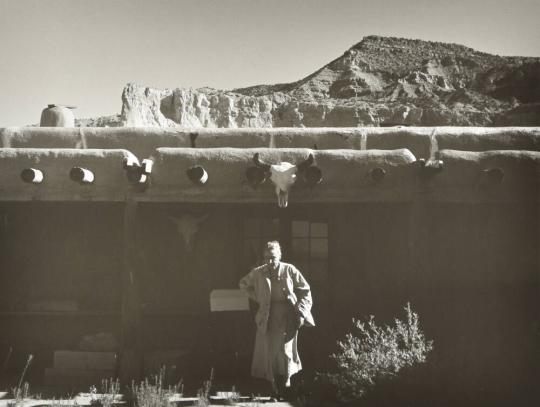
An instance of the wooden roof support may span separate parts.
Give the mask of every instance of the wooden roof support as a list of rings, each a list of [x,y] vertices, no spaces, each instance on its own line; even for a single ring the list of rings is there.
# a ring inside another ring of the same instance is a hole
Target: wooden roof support
[[[411,202],[416,194],[422,194],[424,200],[443,202],[501,202],[538,201],[540,184],[540,151],[502,150],[478,152],[438,150],[430,160],[418,159],[407,149],[391,150],[328,150],[257,148],[158,148],[150,159],[144,159],[142,166],[133,154],[125,150],[33,149],[0,148],[0,201],[95,201],[122,202],[127,199],[144,202],[266,203],[275,201],[275,187],[266,176],[253,172],[253,157],[258,153],[263,163],[276,164],[281,162],[300,163],[312,154],[314,162],[307,170],[300,173],[290,191],[290,203],[401,202]],[[78,183],[69,180],[69,173],[74,167],[90,170],[95,176],[94,182]],[[30,168],[39,169],[44,175],[41,183],[23,182],[20,172]],[[126,166],[125,161],[130,159],[137,164]]]
[[[444,163],[444,169],[430,179],[427,183],[423,185],[426,198],[432,201],[461,202],[508,202],[531,201],[540,202],[540,152],[522,151],[495,151],[473,152],[450,150],[440,150],[436,157]]]
[[[88,200],[111,201],[124,201],[134,188],[128,178],[127,170],[124,166],[125,161],[132,161],[138,166],[138,159],[130,152],[125,150],[67,149],[9,148],[0,148],[0,200],[11,201],[27,201],[32,200],[55,201],[83,201]]]
[[[270,181],[248,171],[254,165],[253,157],[258,153],[262,161],[271,164],[282,162],[297,163],[304,161],[311,153],[314,158],[313,173],[298,177],[291,191],[291,202],[343,202],[366,201],[408,201],[415,185],[415,168],[411,165],[416,159],[409,150],[370,150],[366,151],[350,150],[266,149],[209,148],[205,149],[179,148],[159,148],[153,156],[154,166],[149,187],[145,193],[136,197],[139,201],[229,202],[247,203],[254,202],[275,202],[275,189]],[[194,184],[185,174],[188,169],[202,167],[208,175],[208,181],[204,184]],[[387,171],[383,181],[374,185],[369,174],[372,168],[381,168]],[[254,177],[260,181],[254,189]]]

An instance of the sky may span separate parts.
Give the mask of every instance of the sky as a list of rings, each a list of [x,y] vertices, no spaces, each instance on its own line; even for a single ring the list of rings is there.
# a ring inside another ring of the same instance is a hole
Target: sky
[[[295,81],[310,74],[335,58],[368,35],[392,36],[462,44],[480,51],[501,55],[540,56],[540,0],[236,0],[0,0],[0,127],[25,125],[39,122],[41,111],[49,103],[77,105],[76,118],[94,117],[120,113],[122,89],[128,81],[156,88],[197,87],[207,86],[222,89]]]

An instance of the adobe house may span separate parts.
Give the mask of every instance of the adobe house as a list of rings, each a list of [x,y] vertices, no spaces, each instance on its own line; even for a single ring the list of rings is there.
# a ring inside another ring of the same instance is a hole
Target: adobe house
[[[259,261],[263,242],[279,238],[284,248],[284,260],[296,264],[312,285],[317,328],[301,330],[300,351],[306,369],[325,369],[336,340],[351,328],[351,318],[374,315],[379,322],[392,322],[408,301],[419,314],[426,336],[434,340],[433,361],[449,381],[440,391],[509,394],[516,391],[532,394],[539,371],[540,129],[536,128],[401,128],[277,129],[0,128],[0,349],[3,358],[13,348],[8,370],[15,375],[29,352],[37,356],[31,377],[36,383],[71,376],[69,368],[53,368],[62,351],[81,351],[81,337],[105,333],[118,340],[118,345],[82,349],[114,352],[118,357],[98,365],[109,369],[84,377],[90,382],[101,374],[117,374],[124,380],[139,378],[156,367],[151,356],[176,352],[176,368],[186,380],[215,366],[217,377],[244,377],[248,371],[254,330],[249,312],[210,312],[210,295],[214,289],[235,289],[240,278]],[[302,164],[284,207],[264,166],[281,162]]]

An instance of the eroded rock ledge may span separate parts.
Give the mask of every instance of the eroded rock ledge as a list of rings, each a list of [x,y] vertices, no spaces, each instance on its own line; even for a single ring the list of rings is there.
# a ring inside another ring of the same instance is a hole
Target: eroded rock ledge
[[[154,89],[130,83],[123,90],[121,115],[80,121],[79,126],[191,127],[224,128],[293,127],[420,126],[540,126],[540,58],[516,57],[502,57],[484,53],[459,45],[407,39],[370,36],[347,50],[344,54],[304,79],[288,84],[262,85],[228,91],[205,88]]]

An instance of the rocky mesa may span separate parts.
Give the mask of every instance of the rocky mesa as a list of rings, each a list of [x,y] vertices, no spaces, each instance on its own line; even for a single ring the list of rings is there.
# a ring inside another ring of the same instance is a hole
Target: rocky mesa
[[[412,126],[540,126],[540,58],[524,57],[503,57],[480,52],[461,45],[390,37],[368,36],[322,68],[297,82],[272,85],[261,85],[226,91],[207,88],[154,89],[130,83],[123,90],[121,115],[112,117],[80,120],[79,126],[134,126],[234,128],[251,127],[340,127],[405,125]]]

